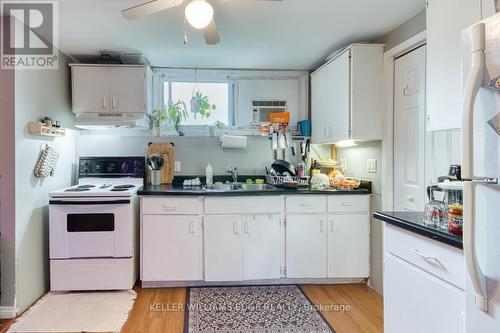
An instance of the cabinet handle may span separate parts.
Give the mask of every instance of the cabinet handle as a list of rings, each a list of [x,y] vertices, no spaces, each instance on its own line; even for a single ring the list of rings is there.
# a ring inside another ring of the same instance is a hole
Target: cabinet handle
[[[354,205],[351,203],[342,203],[341,205],[345,207],[351,207]]]
[[[171,211],[177,210],[176,209],[176,205],[172,205],[164,204],[162,206],[164,210]]]
[[[335,232],[334,223],[334,222],[332,219],[330,222],[330,228],[332,233]]]
[[[300,206],[303,207],[311,207],[314,205],[311,203],[300,203]]]
[[[116,100],[113,96],[112,101],[112,109],[116,109],[117,105]]]
[[[244,232],[247,234],[249,234],[249,222],[247,221],[245,221],[244,228]]]
[[[191,221],[190,224],[189,229],[189,233],[193,234],[197,233],[195,232],[194,221]]]
[[[418,250],[413,248],[414,249],[410,249],[410,251],[427,261],[430,261],[436,263],[438,262],[438,260],[437,258],[433,256],[427,255]]]
[[[233,222],[233,233],[234,235],[238,235],[239,234],[238,231],[238,222],[234,221],[236,222]]]
[[[332,136],[332,129],[330,125],[329,127],[329,131],[328,129],[329,137],[330,139]]]
[[[325,227],[324,223],[325,224],[324,220],[321,220],[320,226],[320,230],[322,233],[325,232]]]
[[[328,137],[326,135],[327,130],[326,132],[326,127],[323,127],[323,138],[324,138]]]
[[[107,107],[107,103],[106,98],[104,95],[102,98],[102,105],[103,109],[106,109]]]

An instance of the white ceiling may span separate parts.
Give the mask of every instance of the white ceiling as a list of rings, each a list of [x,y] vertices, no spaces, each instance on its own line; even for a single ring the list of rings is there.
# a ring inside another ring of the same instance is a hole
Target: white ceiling
[[[206,45],[201,32],[189,29],[189,45],[183,45],[183,6],[164,11],[136,21],[129,21],[121,17],[120,10],[147,0],[61,0],[60,5],[60,50],[74,56],[95,54],[104,50],[123,52],[143,53],[154,66],[174,67],[288,69],[311,69],[317,67],[330,52],[352,42],[371,41],[383,35],[408,19],[424,8],[424,0],[287,0],[282,2],[252,1],[210,0],[214,8],[222,43],[214,46]]]

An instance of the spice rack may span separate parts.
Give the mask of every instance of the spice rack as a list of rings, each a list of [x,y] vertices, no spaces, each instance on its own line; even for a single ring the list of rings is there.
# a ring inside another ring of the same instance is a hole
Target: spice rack
[[[66,136],[66,128],[49,127],[45,125],[40,122],[30,122],[28,126],[28,130],[30,134],[35,135],[53,137],[62,137]]]

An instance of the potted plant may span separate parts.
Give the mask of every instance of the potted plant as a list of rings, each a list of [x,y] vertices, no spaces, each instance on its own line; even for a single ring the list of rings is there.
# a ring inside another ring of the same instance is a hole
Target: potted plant
[[[160,134],[160,129],[161,125],[165,122],[167,118],[167,114],[165,109],[161,108],[163,109],[154,109],[150,118],[152,125],[152,135],[155,136],[159,136]]]
[[[179,101],[175,103],[171,102],[168,103],[168,111],[167,109],[169,120],[171,124],[180,136],[184,136],[184,131],[182,131],[181,126],[182,122],[187,120],[188,116],[188,112],[187,112],[185,103],[179,100]]]
[[[216,109],[216,105],[209,102],[209,100],[208,96],[204,95],[199,91],[198,91],[193,94],[193,95],[190,102],[191,110],[192,113],[194,113],[194,118],[197,119],[197,115],[199,114],[202,118],[209,118],[211,114],[212,111]]]
[[[216,129],[222,130],[221,129],[225,126],[225,123],[220,121],[217,121],[210,125],[208,125],[208,130],[209,136],[215,136],[216,134]]]

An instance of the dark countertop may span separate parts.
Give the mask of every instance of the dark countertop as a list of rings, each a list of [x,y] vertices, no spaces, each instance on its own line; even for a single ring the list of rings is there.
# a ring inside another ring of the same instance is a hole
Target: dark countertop
[[[228,191],[224,192],[216,191],[207,191],[202,189],[202,187],[186,187],[174,185],[160,185],[156,186],[150,185],[146,185],[138,191],[138,195],[174,195],[197,196],[243,196],[276,195],[311,194],[327,194],[338,195],[342,194],[359,195],[371,194],[369,190],[363,189],[350,190],[346,191],[340,190],[312,190],[309,188],[290,189],[276,188],[275,190],[253,191]]]
[[[372,215],[375,218],[393,225],[418,234],[452,246],[458,248],[463,249],[463,243],[462,236],[458,236],[448,232],[438,229],[435,227],[430,227],[423,224],[424,212],[376,212]]]

